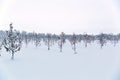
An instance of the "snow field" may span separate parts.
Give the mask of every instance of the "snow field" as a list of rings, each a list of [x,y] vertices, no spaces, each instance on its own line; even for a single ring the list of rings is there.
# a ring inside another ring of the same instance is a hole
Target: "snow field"
[[[47,50],[47,46],[44,45],[44,43],[41,43],[42,46],[36,48],[32,43],[28,44],[28,46],[27,47],[24,43],[20,52],[15,53],[15,60],[12,60],[10,59],[11,55],[3,50],[2,49],[0,60],[0,80],[113,80],[118,79],[120,68],[120,56],[119,52],[120,44],[117,44],[115,47],[109,43],[101,49],[99,45],[99,44],[94,43],[90,44],[85,49],[84,44],[85,43],[81,43],[77,44],[77,54],[74,54],[74,52],[72,49],[71,44],[67,41],[65,45],[63,47],[63,52],[61,53],[57,44],[56,44],[52,46],[50,51]]]

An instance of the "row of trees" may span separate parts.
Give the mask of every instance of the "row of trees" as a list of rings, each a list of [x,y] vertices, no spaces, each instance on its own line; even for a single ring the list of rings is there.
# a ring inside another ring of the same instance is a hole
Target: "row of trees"
[[[101,48],[108,42],[110,42],[115,45],[119,42],[120,38],[120,34],[115,35],[111,34],[107,34],[103,33],[97,35],[81,34],[77,34],[73,33],[72,35],[68,35],[63,32],[59,35],[53,34],[48,33],[48,34],[41,33],[37,33],[33,32],[34,33],[28,33],[24,31],[22,32],[16,31],[18,30],[13,30],[13,27],[11,23],[10,25],[10,30],[8,31],[0,31],[0,51],[3,47],[7,50],[6,51],[10,52],[12,56],[11,59],[14,59],[14,53],[18,51],[20,51],[21,47],[22,47],[22,43],[25,43],[27,45],[31,42],[35,44],[36,47],[42,46],[41,43],[41,41],[44,42],[47,47],[48,50],[50,50],[51,46],[57,43],[60,49],[60,52],[62,52],[63,45],[65,44],[66,40],[69,41],[75,54],[77,53],[76,51],[76,47],[77,43],[84,42],[86,48],[89,43],[92,43],[96,41],[99,43]]]

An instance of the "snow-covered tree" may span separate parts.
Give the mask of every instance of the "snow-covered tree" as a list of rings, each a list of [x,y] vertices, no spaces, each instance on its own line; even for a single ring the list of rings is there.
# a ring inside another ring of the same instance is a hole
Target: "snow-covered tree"
[[[85,43],[85,47],[87,47],[88,43],[92,43],[90,42],[94,41],[94,39],[93,35],[88,35],[87,33],[83,35],[83,42]]]
[[[119,39],[117,35],[115,36],[114,34],[113,39],[113,43],[115,47],[117,43],[118,43]]]
[[[58,42],[59,38],[59,36],[55,34],[53,34],[52,37],[52,45],[53,45]]]
[[[15,30],[13,32],[13,27],[11,22],[10,26],[10,30],[8,32],[7,30],[7,35],[3,42],[4,47],[8,53],[9,52],[10,52],[12,56],[11,55],[11,59],[14,59],[14,53],[18,51],[20,51],[22,42],[20,33]]]
[[[59,44],[60,52],[62,52],[63,45],[65,42],[65,34],[66,33],[62,32],[59,37],[58,46]]]
[[[72,45],[72,50],[73,48],[75,55],[77,53],[76,50],[77,38],[76,34],[74,32],[70,41]]]
[[[34,40],[35,45],[37,48],[40,44],[41,40],[39,35],[37,34],[35,34],[34,37],[35,37]]]
[[[51,44],[52,46],[52,35],[50,34],[46,34],[46,36],[44,40],[44,41],[48,48],[49,51],[50,49]]]
[[[107,35],[102,33],[98,35],[98,39],[101,46],[101,50],[102,48],[105,44],[106,42],[107,44],[106,36]]]
[[[0,51],[2,48],[2,41],[0,39]]]
[[[24,39],[26,46],[27,46],[30,41],[29,34],[25,34]]]
[[[2,49],[2,42],[0,42],[0,52]],[[1,57],[1,52],[0,55]]]

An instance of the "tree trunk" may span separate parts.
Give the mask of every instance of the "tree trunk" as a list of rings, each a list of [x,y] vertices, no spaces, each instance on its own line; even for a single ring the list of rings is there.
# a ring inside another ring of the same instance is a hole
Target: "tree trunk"
[[[50,46],[48,44],[48,50],[50,50]]]
[[[62,52],[62,43],[60,46],[60,52]]]
[[[50,43],[48,41],[48,50],[50,50]]]
[[[60,49],[60,52],[62,52],[62,46]]]
[[[85,47],[87,47],[87,42],[85,42]]]
[[[14,60],[14,51],[12,51],[12,55],[11,59]]]

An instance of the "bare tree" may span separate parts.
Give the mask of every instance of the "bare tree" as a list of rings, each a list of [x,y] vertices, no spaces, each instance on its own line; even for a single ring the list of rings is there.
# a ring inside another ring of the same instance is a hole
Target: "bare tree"
[[[15,31],[13,31],[13,27],[11,22],[10,26],[10,30],[8,32],[7,30],[7,35],[3,42],[4,47],[8,53],[9,52],[10,52],[12,56],[11,57],[12,61],[14,58],[14,53],[18,51],[20,51],[22,42],[21,37],[19,32]]]

